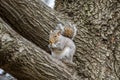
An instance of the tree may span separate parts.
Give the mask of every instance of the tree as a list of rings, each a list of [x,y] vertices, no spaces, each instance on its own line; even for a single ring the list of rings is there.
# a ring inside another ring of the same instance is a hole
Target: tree
[[[10,0],[12,1],[4,0],[5,1],[0,0],[0,15],[3,20],[11,26],[9,27],[7,25],[7,29],[15,38],[13,41],[5,40],[6,35],[10,37],[9,35],[2,32],[5,35],[1,37],[2,41],[1,40],[2,46],[0,50],[1,54],[0,55],[1,62],[0,66],[12,74],[16,77],[21,80],[35,80],[44,79],[42,80],[49,79],[58,79],[62,80],[66,79],[71,80],[75,78],[75,77],[79,80],[83,80],[87,79],[92,80],[97,80],[101,79],[105,80],[109,79],[114,80],[119,80],[120,76],[119,71],[120,66],[119,65],[120,60],[119,57],[120,47],[119,49],[120,43],[119,39],[120,37],[120,31],[119,26],[120,28],[119,22],[120,24],[119,5],[119,0],[100,0],[102,1],[92,0],[87,1],[85,0],[76,0],[76,2],[73,0],[63,0],[59,1],[59,0],[56,3],[56,10],[67,16],[68,17],[64,19],[61,14],[59,14],[53,10],[42,4],[42,2],[32,0],[26,1],[28,0]],[[54,61],[45,51],[49,52],[47,46],[48,42],[47,42],[49,30],[53,28],[59,21],[63,22],[68,19],[74,21],[75,25],[77,23],[78,33],[75,39],[75,42],[77,46],[77,50],[75,55],[74,57],[74,61],[77,65],[76,70],[71,70],[73,69],[69,67],[59,61]],[[13,32],[10,28],[14,29],[17,33]],[[27,39],[27,40],[24,40],[20,35]],[[8,45],[7,43],[6,41],[8,41]],[[29,40],[30,42],[26,41]],[[43,35],[40,34],[43,33]]]

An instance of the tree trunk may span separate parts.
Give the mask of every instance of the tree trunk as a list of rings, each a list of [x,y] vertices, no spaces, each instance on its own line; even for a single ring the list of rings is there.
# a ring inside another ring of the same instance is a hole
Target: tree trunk
[[[78,76],[79,76],[79,80],[87,80],[85,79],[94,80],[119,80],[120,76],[119,69],[120,68],[119,64],[120,60],[119,56],[120,50],[120,40],[119,42],[120,36],[120,23],[119,6],[120,4],[118,0],[100,0],[102,1],[92,0],[87,1],[85,0],[76,0],[76,2],[73,0],[63,0],[59,1],[59,3],[57,3],[56,10],[61,12],[76,23],[78,29],[78,33],[76,37],[75,42],[77,46],[77,50],[75,55],[74,57],[74,61],[77,65],[77,68],[76,68]],[[56,12],[48,8],[40,2],[40,3],[36,1],[32,0],[26,1],[28,0],[10,0],[12,1],[6,0],[0,0],[0,15],[4,21],[6,21],[13,29],[24,37],[37,45],[46,51],[48,51],[47,44],[49,43],[47,42],[49,30],[53,28],[57,23],[58,22],[57,18],[59,15],[56,16]],[[29,44],[25,44],[26,42],[22,40],[20,40],[24,42],[22,43],[29,49],[25,49],[29,54],[23,54],[25,56],[21,57],[18,56],[21,56],[17,48],[15,47],[10,47],[14,43],[11,43],[11,45],[7,47],[9,51],[5,51],[6,49],[5,43],[3,46],[1,50],[2,51],[3,51],[5,55],[1,55],[4,59],[0,58],[2,63],[7,60],[7,65],[4,66],[5,69],[10,72],[14,75],[19,79],[23,80],[25,76],[25,78],[31,80],[45,79],[49,74],[49,79],[58,79],[63,80],[70,79],[72,80],[74,76],[71,71],[68,67],[64,66],[58,70],[58,68],[62,63],[55,64],[52,60],[49,60],[48,56],[49,54],[45,55],[39,53],[43,53],[39,50],[34,52],[34,48],[32,42],[30,46],[26,46]],[[19,54],[16,54],[11,51],[11,49],[15,49]],[[9,54],[5,52],[9,52],[9,53],[11,57],[5,56]],[[9,65],[17,63],[14,67]],[[64,75],[63,69],[67,71]],[[34,73],[34,75],[33,79],[29,76],[33,75]],[[60,71],[61,70],[59,75],[55,73]],[[10,64],[8,63],[9,59],[12,63]],[[50,73],[52,73],[52,68],[53,70],[54,68],[52,76]],[[49,73],[47,71],[45,70],[50,70],[51,72]],[[34,53],[35,54],[31,54],[29,52]],[[23,63],[23,66],[19,65]],[[49,69],[47,69],[49,63]],[[27,66],[29,65],[33,66],[31,67]],[[39,64],[43,63],[41,61],[46,64]],[[16,44],[14,45],[18,45],[20,44]],[[46,65],[47,67],[43,66]],[[30,56],[33,55],[33,57]],[[14,57],[17,56],[19,57]],[[38,57],[41,56],[40,58]],[[34,60],[29,60],[32,59]],[[45,60],[48,59],[47,61]],[[43,75],[46,74],[48,75]],[[63,75],[62,77],[60,76]]]
[[[120,78],[120,64],[119,66],[120,60],[120,18],[120,1],[118,0],[57,0],[55,9],[59,12],[67,16],[78,25],[78,33],[76,38],[75,41],[77,45],[77,52],[74,58],[76,63],[80,63],[78,65],[78,74],[84,78],[87,79],[92,80],[90,79],[97,80],[119,80]],[[83,65],[81,68],[80,65]],[[87,73],[86,77],[84,74],[86,74]]]

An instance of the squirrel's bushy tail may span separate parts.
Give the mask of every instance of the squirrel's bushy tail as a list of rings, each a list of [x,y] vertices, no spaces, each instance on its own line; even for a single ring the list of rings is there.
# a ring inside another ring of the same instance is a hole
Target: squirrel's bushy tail
[[[64,36],[69,38],[73,40],[75,38],[77,31],[76,25],[69,22],[68,23],[64,25],[61,23],[57,24],[57,27],[56,25],[55,30],[61,30],[61,34]]]

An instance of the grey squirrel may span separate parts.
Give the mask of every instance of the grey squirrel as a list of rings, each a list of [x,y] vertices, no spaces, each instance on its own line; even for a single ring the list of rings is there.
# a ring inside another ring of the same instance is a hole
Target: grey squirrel
[[[49,41],[49,45],[48,46],[50,49],[52,57],[53,57],[60,60],[65,60],[69,62],[72,62],[74,53],[75,53],[76,49],[76,47],[73,41],[74,37],[75,37],[76,33],[77,30],[75,26],[73,27],[68,27],[61,25],[63,24],[58,24],[55,30],[51,31],[50,30]],[[72,38],[70,37],[65,37],[68,36],[72,36]],[[64,36],[65,33],[66,36]]]

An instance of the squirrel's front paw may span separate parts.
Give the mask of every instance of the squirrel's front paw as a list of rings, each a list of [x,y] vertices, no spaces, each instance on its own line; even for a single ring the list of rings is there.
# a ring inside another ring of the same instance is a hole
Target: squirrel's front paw
[[[52,48],[56,48],[57,46],[54,44],[51,45]]]
[[[56,45],[54,44],[49,44],[48,47],[51,48],[56,48]]]
[[[52,46],[49,44],[48,47],[49,48]]]

